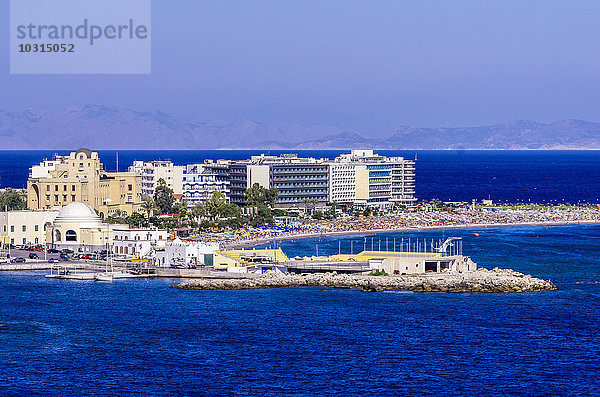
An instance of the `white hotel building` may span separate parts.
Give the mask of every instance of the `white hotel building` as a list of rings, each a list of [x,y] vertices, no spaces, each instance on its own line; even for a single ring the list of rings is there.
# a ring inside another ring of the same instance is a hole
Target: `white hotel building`
[[[410,206],[417,200],[414,196],[415,170],[415,162],[401,157],[387,157],[374,154],[372,150],[352,150],[350,154],[344,154],[329,163],[330,170],[329,175],[329,182],[330,202],[336,202],[342,204],[385,208],[394,204]]]
[[[183,195],[182,200],[186,201],[190,206],[205,202],[211,198],[214,192],[220,191],[228,201],[230,198],[230,192],[229,161],[221,160],[215,163],[209,160],[201,164],[190,164],[186,166],[183,178]]]
[[[138,161],[134,161],[133,165],[129,167],[128,171],[141,175],[142,179],[141,185],[142,191],[142,198],[149,198],[153,197],[156,188],[160,179],[163,179],[168,187],[173,190],[173,194],[183,194],[183,182],[184,166],[176,166],[170,161],[165,161],[159,160],[150,162]]]

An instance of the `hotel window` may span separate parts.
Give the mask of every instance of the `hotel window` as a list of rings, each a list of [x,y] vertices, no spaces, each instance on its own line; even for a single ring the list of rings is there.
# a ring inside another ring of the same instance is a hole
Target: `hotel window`
[[[63,185],[63,190],[66,191],[67,189],[67,185]]]
[[[14,225],[11,225],[11,233],[14,233]]]
[[[72,185],[72,191],[74,192],[76,189],[75,185]]]
[[[39,225],[35,225],[34,228],[34,229],[36,232],[39,231]]]
[[[60,196],[56,195],[54,197],[55,202],[58,202],[59,201],[59,197]]]
[[[50,191],[50,185],[46,185],[46,190],[49,191]]]
[[[50,201],[50,195],[46,195],[46,201]]]
[[[22,225],[22,231],[25,232],[26,232],[26,228],[27,230],[26,225]]]
[[[23,244],[26,244],[27,243],[26,238],[23,238],[22,241]]]
[[[63,202],[66,202],[67,200],[67,195],[63,195]]]
[[[55,185],[55,191],[58,191],[59,187],[58,189],[58,185]]]
[[[132,191],[132,184],[129,184],[128,187],[128,191]]]
[[[75,197],[75,195],[71,195],[71,198],[74,203],[75,200],[76,195]]]

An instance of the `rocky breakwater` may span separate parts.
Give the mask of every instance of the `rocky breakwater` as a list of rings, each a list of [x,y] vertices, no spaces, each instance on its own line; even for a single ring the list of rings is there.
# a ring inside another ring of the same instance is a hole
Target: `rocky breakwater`
[[[555,285],[550,281],[537,278],[508,269],[493,268],[493,270],[479,269],[475,272],[463,273],[441,273],[420,275],[398,276],[382,276],[356,275],[329,273],[295,274],[286,274],[275,272],[268,272],[256,278],[250,279],[207,279],[193,280],[179,284],[174,288],[204,290],[225,290],[315,286],[322,287],[347,288],[359,288],[364,291],[373,292],[379,292],[389,290],[406,290],[418,292],[471,292],[494,293],[545,291],[556,289]]]

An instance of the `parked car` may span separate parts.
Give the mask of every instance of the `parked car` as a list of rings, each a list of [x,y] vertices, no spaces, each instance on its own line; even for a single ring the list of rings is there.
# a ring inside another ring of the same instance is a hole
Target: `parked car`
[[[34,253],[30,253],[29,255],[29,259],[39,259],[39,258],[38,254]]]
[[[59,262],[57,258],[50,258],[48,261],[48,263],[57,263]]]
[[[65,252],[62,252],[60,255],[60,259],[69,260],[70,258],[69,254]]]
[[[74,252],[74,251],[70,249],[64,249],[61,251],[62,253],[73,254]]]
[[[11,263],[21,263],[26,262],[26,259],[24,258],[19,257],[11,259]]]
[[[59,250],[52,248],[51,248],[46,251],[49,253],[59,253]]]

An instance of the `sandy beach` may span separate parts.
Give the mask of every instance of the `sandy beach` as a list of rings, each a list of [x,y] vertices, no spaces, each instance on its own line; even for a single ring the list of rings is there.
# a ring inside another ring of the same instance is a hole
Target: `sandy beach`
[[[599,224],[600,220],[580,220],[576,221],[531,222],[525,222],[508,224],[504,223],[478,224],[469,224],[444,226],[403,227],[388,229],[354,230],[314,233],[292,234],[267,238],[261,238],[249,240],[243,240],[222,245],[227,250],[251,248],[260,245],[277,241],[293,239],[302,239],[329,236],[362,235],[397,232],[435,230],[458,229],[473,229],[478,228],[501,227],[536,226],[551,226],[581,224]]]

